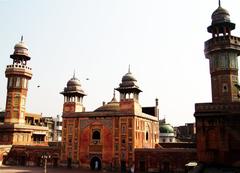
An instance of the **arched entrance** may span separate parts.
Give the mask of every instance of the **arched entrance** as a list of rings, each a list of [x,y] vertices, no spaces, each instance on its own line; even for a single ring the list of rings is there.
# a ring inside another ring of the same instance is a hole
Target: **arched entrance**
[[[21,152],[19,153],[18,154],[17,161],[18,165],[25,166],[26,166],[27,159],[27,155],[26,152]]]
[[[98,157],[94,157],[91,159],[90,166],[92,170],[101,170],[101,161]]]
[[[145,160],[140,160],[139,164],[139,168],[141,172],[145,172]]]
[[[126,173],[126,169],[127,171],[126,166],[126,162],[127,161],[123,160],[121,162],[121,171],[122,173]]]
[[[68,168],[72,168],[72,158],[68,158],[67,161],[67,166]]]
[[[19,165],[24,166],[26,165],[26,156],[20,156],[19,159]]]
[[[170,172],[170,163],[166,161],[164,161],[163,164],[163,172],[168,173]]]
[[[4,152],[6,153],[3,153],[3,157],[2,164],[6,164],[8,153]]]

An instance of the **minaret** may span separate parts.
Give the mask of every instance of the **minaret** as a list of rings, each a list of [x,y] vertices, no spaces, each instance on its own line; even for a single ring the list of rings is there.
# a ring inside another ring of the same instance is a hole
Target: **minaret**
[[[139,87],[137,83],[137,81],[132,74],[130,70],[130,65],[127,73],[122,77],[122,82],[120,83],[118,88],[115,89],[120,92],[120,110],[130,112],[135,111],[133,112],[140,111],[141,111],[141,108],[139,102],[139,93],[142,92]]]
[[[219,7],[213,12],[212,17],[212,21],[211,25],[207,28],[207,32],[212,33],[212,38],[205,42],[205,48],[204,50],[206,59],[209,59],[210,64],[210,68],[212,91],[212,99],[213,103],[238,102],[240,101],[237,90],[236,86],[238,83],[238,62],[237,58],[240,53],[240,38],[231,35],[231,31],[235,29],[235,24],[230,21],[230,16],[228,11],[222,8],[219,0]]]
[[[230,22],[230,16],[227,10],[223,9],[219,0],[219,6],[212,14],[212,24],[207,28],[208,32],[212,33],[212,38],[205,42],[205,56],[210,60],[210,69],[212,89],[212,103],[195,103],[195,111],[194,115],[196,119],[196,133],[197,155],[199,163],[208,165],[206,167],[227,167],[239,164],[240,142],[240,130],[239,126],[240,122],[240,109],[239,94],[237,90],[238,84],[238,62],[237,58],[240,53],[240,38],[231,35],[231,31],[235,29],[235,24]]]
[[[6,78],[8,78],[7,87],[7,92],[6,111],[4,121],[4,123],[11,123],[24,124],[25,122],[25,116],[26,102],[28,87],[28,80],[30,80],[32,76],[32,70],[27,65],[27,61],[31,59],[29,55],[28,49],[24,42],[23,41],[23,37],[21,37],[21,41],[17,44],[15,45],[14,49],[14,53],[9,57],[13,59],[13,61],[12,65],[7,65],[7,67],[5,73]]]
[[[86,96],[86,95],[82,89],[81,86],[80,82],[75,76],[75,72],[72,78],[67,82],[67,87],[65,87],[63,92],[59,93],[63,95],[64,95],[64,102],[63,109],[63,113],[77,112],[81,112],[86,111],[83,109],[85,109],[83,105],[83,97]]]

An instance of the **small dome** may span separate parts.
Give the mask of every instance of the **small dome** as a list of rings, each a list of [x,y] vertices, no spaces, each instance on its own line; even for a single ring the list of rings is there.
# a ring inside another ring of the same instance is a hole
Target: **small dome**
[[[80,86],[81,88],[80,80],[76,78],[75,79],[75,75],[74,77],[70,79],[67,83],[67,87],[76,86]]]
[[[22,41],[21,41],[15,45],[14,48],[15,49],[27,49],[28,51],[28,48],[26,44]]]
[[[70,79],[67,83],[67,87],[65,87],[63,92],[61,92],[61,94],[65,94],[69,93],[67,94],[73,93],[77,93],[85,96],[86,95],[82,89],[81,86],[79,79],[76,78],[74,74],[73,78]]]
[[[160,133],[174,133],[174,131],[173,127],[169,124],[163,124],[161,125],[160,126]]]
[[[134,77],[130,71],[130,69],[129,67],[128,73],[125,74],[122,78],[122,84],[121,82],[120,87],[138,87],[136,78]]]
[[[116,112],[120,110],[120,106],[119,101],[118,103],[115,97],[115,91],[114,89],[113,97],[111,101],[106,104],[104,104],[104,105],[100,107],[95,110],[97,112],[106,111],[110,111],[108,112],[112,111]]]
[[[220,23],[229,22],[230,22],[230,15],[228,11],[220,6],[212,13],[212,24]]]
[[[24,59],[29,60],[30,60],[28,48],[24,42],[23,43],[23,38],[21,38],[21,41],[14,46],[14,52],[10,57],[14,59],[14,58],[18,56],[20,57],[24,57]]]
[[[108,102],[108,103],[96,109],[95,112],[116,112],[120,110],[119,102]]]
[[[137,81],[134,77],[131,72],[129,72],[122,77],[122,82],[133,81],[137,82]]]

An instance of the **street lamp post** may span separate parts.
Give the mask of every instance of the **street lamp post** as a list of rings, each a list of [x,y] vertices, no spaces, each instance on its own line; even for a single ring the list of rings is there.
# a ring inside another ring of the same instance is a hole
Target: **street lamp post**
[[[44,160],[44,173],[47,173],[47,161],[50,157],[51,159],[51,156],[45,153],[40,157]]]

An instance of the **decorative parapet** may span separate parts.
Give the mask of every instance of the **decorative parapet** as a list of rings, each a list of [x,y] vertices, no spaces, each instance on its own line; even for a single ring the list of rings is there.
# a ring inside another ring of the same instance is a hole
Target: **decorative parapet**
[[[195,113],[205,113],[209,112],[209,113],[213,112],[217,113],[215,112],[221,112],[219,113],[223,112],[224,113],[229,112],[234,113],[239,112],[240,114],[240,102],[233,102],[231,103],[199,103],[195,104]]]
[[[18,64],[14,64],[12,65],[7,65],[7,69],[10,68],[15,68],[26,69],[31,71],[33,69],[25,65]]]

